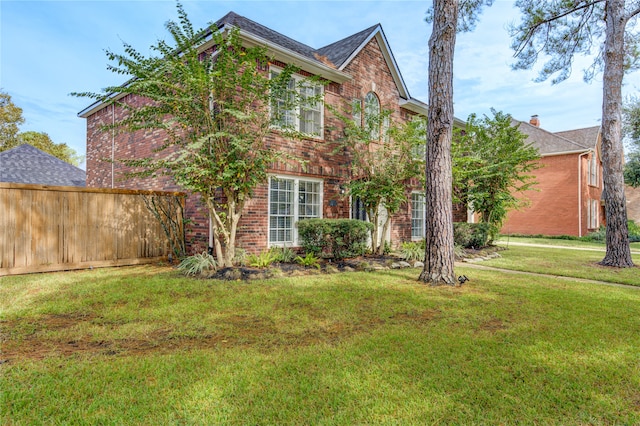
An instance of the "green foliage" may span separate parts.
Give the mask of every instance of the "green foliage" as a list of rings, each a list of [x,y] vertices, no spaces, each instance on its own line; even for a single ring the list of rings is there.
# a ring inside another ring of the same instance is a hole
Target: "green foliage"
[[[33,131],[19,132],[19,125],[23,123],[22,110],[13,103],[10,95],[0,90],[0,152],[16,147],[23,144],[28,144],[72,165],[79,166],[84,160],[84,156],[79,155],[76,151],[64,143],[58,143],[53,142],[47,133]]]
[[[640,150],[638,150],[629,154],[624,167],[624,177],[625,183],[634,187],[640,187]]]
[[[320,259],[313,254],[314,253],[308,252],[310,253],[306,253],[305,257],[297,256],[295,258],[295,262],[296,262],[301,265],[307,267],[314,267],[318,269],[320,269]]]
[[[50,154],[59,159],[77,167],[84,161],[84,156],[80,155],[72,148],[65,143],[57,143],[53,142],[48,134],[43,132],[27,131],[18,134],[18,144],[28,144]]]
[[[189,256],[183,259],[177,267],[179,271],[188,276],[205,275],[216,270],[217,264],[214,257],[203,251],[202,253]]]
[[[151,47],[149,57],[124,43],[124,53],[107,52],[111,71],[130,78],[126,85],[106,87],[105,93],[74,93],[108,104],[115,104],[127,113],[126,118],[102,129],[130,132],[159,130],[165,139],[160,151],[147,158],[121,161],[135,170],[130,176],[168,175],[181,187],[199,195],[208,208],[216,238],[215,252],[219,263],[232,267],[235,248],[236,230],[246,202],[257,186],[267,181],[267,171],[273,162],[293,160],[285,152],[270,148],[266,138],[272,124],[281,123],[279,113],[270,114],[272,93],[283,101],[280,110],[289,110],[303,102],[313,103],[322,100],[312,96],[302,99],[295,85],[290,85],[295,67],[286,66],[277,75],[268,73],[269,57],[265,46],[244,46],[238,28],[222,33],[213,26],[195,31],[182,6],[178,3],[179,22],[170,21],[165,25],[171,37],[171,43],[161,40]],[[147,99],[145,103],[127,103],[128,97],[113,96],[122,94]],[[279,126],[286,135],[293,138],[299,136],[286,126]],[[205,39],[214,47],[203,51]]]
[[[353,179],[347,183],[348,195],[362,202],[370,223],[379,223],[379,214],[382,208],[386,209],[388,217],[383,226],[382,235],[386,235],[386,231],[390,225],[390,217],[398,212],[402,204],[407,202],[406,182],[412,178],[424,178],[424,149],[426,142],[426,120],[418,117],[403,123],[392,122],[390,110],[383,110],[376,113],[366,110],[362,111],[361,106],[356,105],[348,113],[329,108],[332,112],[343,124],[343,133],[340,140],[340,149],[346,149],[352,156],[351,164]],[[382,254],[384,250],[384,240],[378,237],[378,228],[374,227],[371,240],[372,252]],[[352,117],[362,117],[364,111],[364,119],[360,121]],[[381,244],[377,246],[379,239]]]
[[[600,228],[596,231],[591,232],[585,236],[581,237],[580,240],[590,242],[606,242],[606,227],[600,225]],[[632,220],[628,220],[627,224],[628,230],[629,242],[640,242],[640,227]]]
[[[602,48],[606,31],[605,8],[608,2],[604,1],[585,2],[538,0],[517,0],[516,5],[521,11],[521,23],[512,25],[510,31],[513,38],[512,46],[517,62],[513,65],[513,69],[531,69],[540,57],[545,58],[546,62],[539,73],[538,81],[543,81],[554,75],[553,84],[566,80],[571,75],[573,60],[576,56],[594,56],[591,66],[584,70],[584,81],[591,81],[597,73],[603,70],[605,59]],[[637,69],[640,52],[637,35],[632,32],[635,27],[631,26],[624,38],[625,50],[620,56],[625,70],[630,71]],[[625,22],[633,16],[625,14]]]
[[[514,194],[531,189],[536,183],[530,172],[538,168],[539,153],[537,149],[525,143],[527,136],[520,132],[517,126],[513,126],[511,116],[492,109],[493,117],[484,116],[481,120],[473,114],[469,116],[465,132],[457,132],[453,145],[453,162],[454,186],[463,190],[466,201],[474,211],[481,214],[481,220],[491,226],[489,230],[489,242],[496,237],[509,210],[519,207],[522,203]]]
[[[0,88],[0,152],[14,147],[19,145],[17,136],[18,134],[20,124],[24,123],[24,119],[22,115],[22,109],[15,105],[12,100],[11,96]]]
[[[420,261],[424,260],[425,252],[424,243],[418,242],[403,242],[400,249],[400,256],[406,261]]]
[[[244,265],[246,262],[247,258],[247,254],[246,250],[240,247],[236,247],[235,250],[233,261],[233,265]]]
[[[371,223],[358,220],[346,219],[307,219],[297,223],[300,243],[306,253],[311,253],[316,256],[323,256],[341,259],[365,254],[367,250],[367,241],[369,234],[373,227]]]
[[[277,262],[279,255],[274,251],[270,250],[266,250],[257,255],[252,253],[248,255],[247,260],[248,265],[252,267],[262,268],[266,268],[270,267],[272,263]]]
[[[291,263],[295,259],[296,255],[292,249],[288,247],[279,247],[275,246],[268,250],[273,254],[274,258],[274,262],[285,263]]]
[[[478,249],[486,246],[489,242],[490,224],[484,223],[477,223],[455,222],[454,225],[454,244],[463,248],[473,248]]]
[[[606,240],[606,227],[604,226],[600,226],[598,230],[594,231],[591,232],[579,239],[583,240],[581,241],[592,242],[605,242]]]

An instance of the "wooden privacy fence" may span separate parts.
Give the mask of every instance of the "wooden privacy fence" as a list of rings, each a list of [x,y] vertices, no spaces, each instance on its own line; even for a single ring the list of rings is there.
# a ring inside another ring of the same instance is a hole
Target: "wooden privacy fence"
[[[128,265],[153,262],[167,257],[170,252],[169,240],[162,226],[147,205],[151,198],[157,204],[177,202],[179,208],[175,209],[174,223],[178,223],[182,232],[182,216],[184,209],[184,193],[103,189],[6,183],[0,183],[0,276],[6,275],[99,267]]]

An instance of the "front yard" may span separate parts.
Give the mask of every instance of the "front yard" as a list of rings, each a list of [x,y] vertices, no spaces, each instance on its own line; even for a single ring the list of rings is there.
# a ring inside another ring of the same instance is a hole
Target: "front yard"
[[[456,271],[471,278],[462,288],[433,288],[419,285],[415,269],[317,275],[245,282],[187,279],[168,268],[150,266],[9,277],[0,280],[2,351],[0,358],[0,423],[5,424],[418,424],[446,423],[637,424],[640,418],[640,290],[474,269],[463,265]],[[520,251],[514,247],[496,261],[508,259]]]

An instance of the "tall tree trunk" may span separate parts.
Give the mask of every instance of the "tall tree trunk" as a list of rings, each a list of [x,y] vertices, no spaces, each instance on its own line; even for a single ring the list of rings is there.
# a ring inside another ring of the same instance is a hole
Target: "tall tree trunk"
[[[607,0],[606,5],[606,35],[604,51],[603,95],[602,140],[604,195],[606,218],[606,256],[600,263],[605,266],[622,267],[629,267],[633,266],[629,245],[623,171],[623,150],[621,134],[621,113],[622,99],[621,90],[624,71],[624,35],[626,20],[624,8],[625,4],[624,0]]]
[[[426,237],[425,264],[419,280],[432,285],[448,284],[455,285],[453,228],[452,217],[452,166],[451,157],[452,129],[454,120],[453,107],[453,65],[458,13],[458,0],[434,0],[434,13],[432,34],[429,41],[429,102],[427,131],[428,135],[426,162],[426,224]]]

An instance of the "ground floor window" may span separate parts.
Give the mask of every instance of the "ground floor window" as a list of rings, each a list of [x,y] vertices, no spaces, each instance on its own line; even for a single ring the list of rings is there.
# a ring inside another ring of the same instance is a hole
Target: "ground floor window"
[[[359,197],[352,197],[351,202],[351,219],[355,219],[365,221],[367,221],[367,216],[364,204]]]
[[[425,236],[425,214],[426,210],[425,205],[425,194],[417,192],[413,192],[411,195],[411,236],[413,240],[419,239],[423,239]]]
[[[598,228],[598,222],[599,204],[598,200],[590,199],[588,202],[587,217],[588,229],[594,229]]]
[[[310,218],[322,218],[322,194],[323,188],[322,181],[318,180],[290,177],[272,176],[269,180],[269,245],[298,245],[296,222]]]

